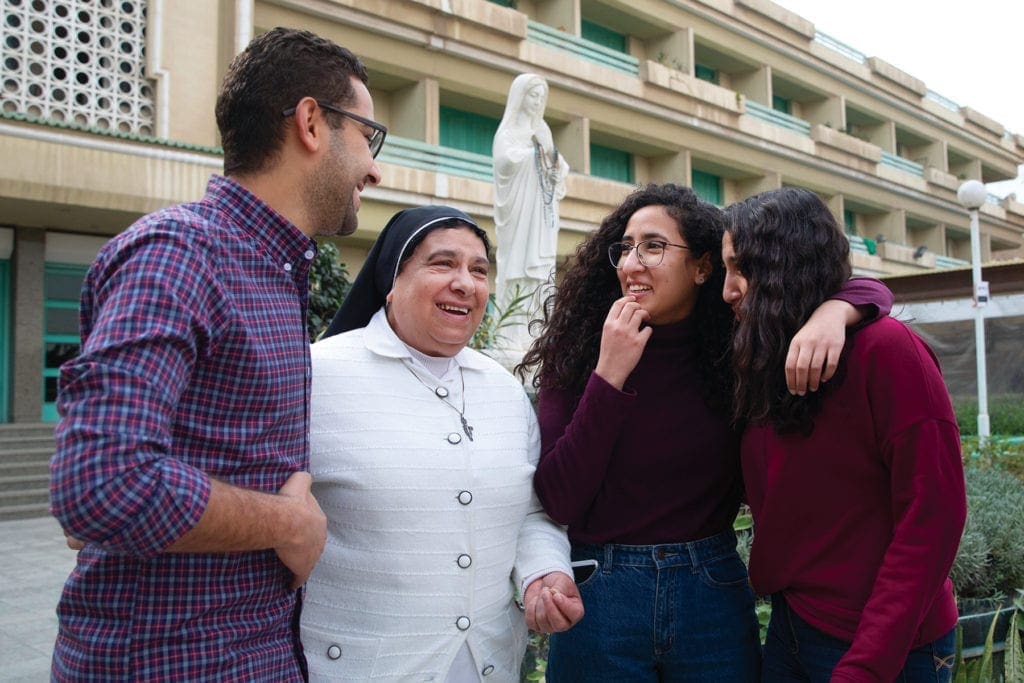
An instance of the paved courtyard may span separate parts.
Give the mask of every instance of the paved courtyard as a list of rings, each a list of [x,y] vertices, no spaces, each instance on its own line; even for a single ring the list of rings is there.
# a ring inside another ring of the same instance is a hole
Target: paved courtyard
[[[57,630],[55,608],[64,582],[75,563],[75,553],[66,547],[61,529],[53,518],[45,518],[0,522],[0,681],[44,682],[49,680],[50,659]]]

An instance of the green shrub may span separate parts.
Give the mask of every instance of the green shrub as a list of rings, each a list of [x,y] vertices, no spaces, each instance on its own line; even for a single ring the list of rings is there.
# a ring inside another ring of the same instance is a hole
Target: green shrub
[[[351,286],[348,280],[348,274],[345,264],[340,262],[338,249],[333,243],[324,241],[318,244],[317,254],[310,268],[309,283],[309,297],[307,309],[307,330],[310,342],[314,342],[326,330]]]
[[[970,467],[965,470],[968,510],[967,522],[951,574],[957,593],[961,598],[984,598],[999,594],[1012,595],[1017,587],[1024,586],[1024,490],[1024,482],[997,469],[980,467]]]
[[[990,425],[990,429],[993,434],[1012,435],[1024,435],[1024,397],[1017,395],[989,396],[988,406]],[[977,435],[977,426],[978,404],[976,397],[958,397],[953,400],[953,405],[961,435]]]
[[[965,468],[974,468],[993,469],[1011,474],[1024,482],[1024,438],[1018,437],[991,436],[982,447],[977,436],[962,437],[962,450]]]

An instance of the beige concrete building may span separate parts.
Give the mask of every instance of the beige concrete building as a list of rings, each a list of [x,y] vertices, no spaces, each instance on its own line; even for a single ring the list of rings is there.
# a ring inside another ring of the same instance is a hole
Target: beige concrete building
[[[911,75],[815,31],[813,24],[767,0],[99,0],[0,0],[3,83],[0,89],[0,422],[53,420],[57,367],[77,349],[77,296],[84,270],[102,243],[145,212],[202,196],[208,176],[221,168],[212,106],[228,60],[256,33],[278,25],[308,28],[356,51],[369,67],[377,119],[390,129],[380,161],[384,184],[365,193],[358,232],[339,246],[353,273],[377,231],[397,208],[434,201],[461,207],[492,229],[491,141],[513,77],[526,71],[541,74],[551,87],[546,117],[572,170],[561,210],[560,254],[564,257],[634,185],[650,181],[691,183],[705,198],[724,205],[762,190],[788,185],[809,187],[822,195],[850,234],[854,266],[861,274],[910,272],[961,265],[970,255],[967,217],[954,196],[962,179],[996,181],[1013,177],[1024,158],[1024,139],[981,113],[943,98]],[[992,201],[982,208],[982,250],[986,261],[1021,254],[1024,204],[1012,198]]]

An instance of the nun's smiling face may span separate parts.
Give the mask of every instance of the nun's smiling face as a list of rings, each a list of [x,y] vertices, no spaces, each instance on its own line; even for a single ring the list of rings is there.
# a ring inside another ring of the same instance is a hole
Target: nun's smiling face
[[[418,245],[412,255],[403,265],[388,296],[388,320],[398,337],[406,344],[429,356],[454,356],[465,347],[479,325],[487,306],[489,290],[488,276],[489,264],[484,244],[468,227],[434,229]]]

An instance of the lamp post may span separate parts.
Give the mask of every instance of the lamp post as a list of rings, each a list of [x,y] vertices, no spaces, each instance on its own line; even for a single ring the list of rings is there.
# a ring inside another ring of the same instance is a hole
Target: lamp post
[[[987,199],[987,190],[979,180],[968,180],[959,187],[957,194],[958,201],[969,211],[972,261],[972,277],[974,293],[976,360],[978,399],[978,426],[979,444],[983,446],[988,441],[990,430],[987,400],[987,382],[985,352],[985,339],[983,309],[987,305],[989,297],[988,283],[981,280],[981,264],[980,233],[978,211]]]

